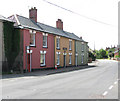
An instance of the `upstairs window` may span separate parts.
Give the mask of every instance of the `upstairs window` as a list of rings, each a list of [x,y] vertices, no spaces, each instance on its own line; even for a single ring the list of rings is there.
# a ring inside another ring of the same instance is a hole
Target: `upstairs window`
[[[48,34],[43,33],[43,47],[46,48],[47,48],[47,40]]]
[[[72,41],[73,40],[69,39],[69,50],[72,50]]]
[[[84,42],[82,42],[82,51],[84,51]]]
[[[56,39],[56,48],[59,49],[60,49],[60,37],[57,36]]]
[[[29,31],[30,33],[30,46],[35,46],[35,35],[36,31],[29,30],[31,31]]]

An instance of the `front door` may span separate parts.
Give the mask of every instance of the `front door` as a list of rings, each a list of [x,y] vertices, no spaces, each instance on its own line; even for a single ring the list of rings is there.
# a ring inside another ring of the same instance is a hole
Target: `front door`
[[[62,63],[64,63],[64,67],[66,67],[66,55],[64,55],[64,60],[63,58],[64,62]]]

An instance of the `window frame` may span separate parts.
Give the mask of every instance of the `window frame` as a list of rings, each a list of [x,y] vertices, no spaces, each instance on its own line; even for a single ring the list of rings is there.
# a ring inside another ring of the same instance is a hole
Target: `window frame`
[[[71,66],[72,62],[72,55],[69,55],[69,63]]]
[[[56,65],[60,65],[60,52],[56,52]],[[58,61],[59,59],[59,63]],[[58,59],[58,57],[59,57],[59,58]],[[57,64],[57,62],[58,62],[58,63]]]
[[[46,66],[46,56],[45,58],[46,54],[46,51],[40,51],[40,66]],[[43,56],[44,62],[42,64],[41,61],[41,56]]]
[[[36,37],[36,31],[30,30],[29,29],[30,37],[30,46],[35,46],[36,44],[35,45]],[[33,44],[31,44],[31,35],[33,35]]]
[[[69,50],[72,50],[72,41],[73,40],[69,39]]]
[[[72,53],[69,53],[69,63],[71,66],[72,62]]]
[[[44,33],[43,34],[43,48],[47,48],[48,46],[48,42],[47,44],[48,40],[48,34]],[[45,41],[45,46],[44,44]]]
[[[56,37],[56,48],[59,49],[60,49],[60,37]]]
[[[84,50],[84,42],[82,42],[82,53]]]

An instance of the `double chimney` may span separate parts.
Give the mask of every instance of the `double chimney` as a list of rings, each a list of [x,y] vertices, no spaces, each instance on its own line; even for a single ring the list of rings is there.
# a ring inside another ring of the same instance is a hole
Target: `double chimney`
[[[29,18],[36,22],[37,22],[37,11],[36,7],[29,9]],[[56,22],[56,28],[63,30],[63,23],[61,19],[58,19]]]

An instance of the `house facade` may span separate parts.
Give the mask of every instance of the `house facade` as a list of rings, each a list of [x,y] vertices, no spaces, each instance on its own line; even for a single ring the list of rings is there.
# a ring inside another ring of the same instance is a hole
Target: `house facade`
[[[76,66],[85,65],[88,63],[88,47],[87,42],[81,41],[75,41],[75,64]]]
[[[9,25],[10,28],[13,24],[14,23],[10,20],[6,18],[1,15],[0,16],[0,65],[1,69],[0,67],[1,71],[7,70],[5,71],[8,71],[6,67],[7,61],[5,54],[5,45],[4,42],[5,44],[4,40],[5,41],[4,37],[5,31],[5,26],[6,24]],[[10,31],[9,34],[12,34]],[[6,30],[7,30],[7,29],[6,28]],[[7,49],[6,48],[6,50],[7,50]],[[2,67],[3,67],[3,68],[2,69]]]
[[[33,69],[49,68],[53,68],[57,65],[59,67],[75,66],[77,62],[77,65],[82,65],[87,64],[87,42],[81,39],[73,33],[70,33],[63,30],[63,23],[61,19],[58,19],[56,22],[56,27],[54,27],[41,23],[37,22],[37,9],[34,7],[29,10],[29,18],[23,17],[24,16],[14,15],[10,16],[9,19],[11,19],[15,22],[14,25],[16,27],[20,29],[20,40],[22,40],[20,47],[21,51],[22,49],[23,61],[23,70],[29,71],[29,73]],[[82,44],[80,43],[84,43],[84,51],[81,51]],[[76,55],[78,52],[78,57],[76,60]],[[84,58],[83,58],[81,54],[85,55],[84,56]],[[82,62],[82,63],[80,62],[81,60]]]

